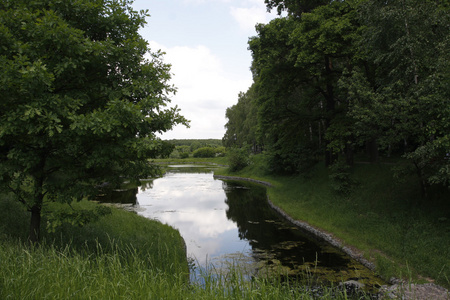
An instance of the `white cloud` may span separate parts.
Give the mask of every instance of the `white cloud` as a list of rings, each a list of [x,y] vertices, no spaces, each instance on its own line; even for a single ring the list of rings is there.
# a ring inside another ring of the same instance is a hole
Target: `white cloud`
[[[264,6],[253,6],[251,7],[231,7],[230,12],[233,17],[239,24],[240,28],[248,32],[253,31],[257,23],[266,23],[268,20],[267,14]]]
[[[254,32],[255,26],[256,24],[261,23],[265,24],[279,16],[274,12],[269,13],[265,4],[263,0],[248,0],[244,1],[240,1],[238,6],[230,6],[230,13],[236,22],[237,21],[241,29],[248,33],[250,32]]]
[[[169,48],[154,42],[150,42],[151,49],[160,49],[165,52],[164,61],[172,65],[171,71],[173,75],[171,82],[178,88],[178,92],[172,99],[172,104],[177,105],[181,110],[181,114],[191,121],[191,129],[186,129],[183,127],[177,126],[175,130],[163,135],[163,139],[182,138],[222,138],[224,133],[224,126],[226,122],[225,115],[226,108],[236,103],[239,92],[247,90],[251,83],[251,75],[239,76],[231,74],[227,74],[224,70],[222,60],[217,56],[208,48],[202,45],[194,47],[178,46]]]
[[[192,4],[201,4],[214,1],[216,2],[220,2],[227,3],[232,1],[234,0],[183,0],[183,3]]]

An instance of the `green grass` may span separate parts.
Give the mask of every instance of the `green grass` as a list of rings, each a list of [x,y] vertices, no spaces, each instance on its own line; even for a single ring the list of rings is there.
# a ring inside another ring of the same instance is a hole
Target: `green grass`
[[[329,288],[322,289],[320,295],[314,295],[302,288],[294,282],[285,282],[280,276],[261,277],[243,281],[244,273],[237,264],[229,273],[214,274],[214,269],[203,274],[204,284],[190,284],[188,278],[187,261],[182,240],[178,232],[169,226],[150,220],[120,209],[113,209],[113,213],[87,225],[80,227],[64,224],[52,233],[45,231],[46,216],[43,217],[42,243],[36,246],[25,243],[29,216],[22,206],[0,194],[0,299],[200,299],[348,299],[346,292]],[[87,201],[74,204],[74,208],[90,209],[97,204]],[[56,210],[57,205],[48,204],[46,211]]]
[[[37,246],[32,246],[25,242],[28,227],[29,215],[21,205],[3,196],[0,201],[0,299],[66,299],[70,298],[83,299],[115,299],[119,298],[132,299],[151,299],[153,293],[166,294],[170,297],[181,291],[174,291],[172,287],[188,284],[188,268],[184,244],[179,232],[171,227],[124,210],[112,208],[112,214],[103,217],[98,221],[80,227],[65,223],[54,232],[46,232],[46,213],[43,214],[42,227],[42,243]],[[91,209],[98,204],[88,201],[73,204],[74,209]],[[59,205],[47,204],[44,211],[54,211]]]
[[[376,263],[378,272],[385,278],[396,277],[405,277],[426,278],[444,286],[450,287],[450,205],[448,201],[449,191],[436,191],[431,199],[422,200],[420,188],[415,177],[405,177],[400,180],[394,179],[391,164],[357,164],[352,170],[351,176],[357,183],[349,195],[338,195],[330,188],[329,171],[322,165],[318,165],[308,177],[302,176],[285,177],[268,175],[264,168],[264,158],[256,158],[253,165],[236,173],[231,173],[224,168],[219,174],[253,178],[270,182],[275,186],[268,189],[268,194],[272,202],[281,208],[295,219],[302,220],[331,233],[346,244],[360,249],[366,257]]]
[[[120,251],[109,253],[99,253],[89,256],[81,255],[67,247],[62,249],[44,245],[40,247],[32,248],[9,241],[4,241],[0,246],[0,275],[0,299],[7,299],[184,299],[325,299],[348,299],[344,291],[334,291],[324,288],[320,297],[313,297],[293,284],[266,278],[256,278],[251,281],[243,281],[239,269],[227,275],[217,277],[210,274],[204,274],[205,283],[201,285],[187,283],[183,273],[169,274],[152,268],[148,268],[141,256],[132,251],[125,253]]]
[[[345,292],[325,288],[319,297],[298,287],[295,282],[287,282],[278,277],[263,277],[245,281],[238,265],[233,272],[216,276],[212,271],[204,274],[204,285],[189,284],[184,246],[179,233],[171,227],[119,209],[113,209],[113,213],[83,227],[65,224],[52,233],[42,231],[44,242],[36,248],[25,243],[30,214],[19,204],[0,194],[0,299],[226,299],[347,299]],[[418,274],[434,279],[439,284],[449,287],[450,242],[449,205],[438,195],[427,202],[420,203],[420,191],[415,187],[414,178],[403,178],[402,182],[395,181],[388,165],[357,165],[351,176],[359,181],[352,193],[347,196],[336,195],[330,188],[327,169],[320,165],[307,177],[290,177],[270,176],[264,166],[264,157],[254,156],[252,165],[233,175],[269,181],[275,186],[267,190],[272,201],[294,217],[331,232],[345,243],[361,249],[367,257],[375,261],[379,273],[386,277],[395,276],[409,277]],[[95,203],[84,201],[74,206],[85,209],[91,207]],[[198,161],[226,164],[221,158]],[[226,176],[227,168],[221,168],[216,171]],[[56,206],[48,205],[46,211],[56,210]],[[46,220],[44,215],[43,224],[45,229]]]
[[[97,254],[83,255],[69,247],[61,248],[44,245],[33,249],[20,244],[11,242],[5,242],[0,245],[0,274],[3,274],[0,284],[0,299],[142,299],[151,299],[151,295],[167,295],[171,299],[178,299],[178,291],[174,290],[172,286],[180,286],[186,284],[186,277],[179,273],[168,273],[148,266],[145,259],[131,249],[127,251],[119,250],[103,252],[100,250]]]
[[[47,232],[43,229],[43,240],[49,244],[60,247],[64,247],[68,244],[70,244],[79,251],[87,251],[88,253],[97,252],[99,244],[102,248],[102,252],[117,252],[118,248],[127,251],[131,248],[147,260],[148,263],[152,268],[173,273],[177,273],[181,271],[186,271],[187,266],[184,248],[184,243],[178,231],[168,225],[162,224],[157,221],[148,219],[133,213],[120,209],[112,209],[112,214],[102,217],[99,221],[90,223],[83,227],[73,226],[70,224],[64,224],[52,233]],[[86,209],[95,207],[96,203],[87,201],[83,201],[72,205],[75,209],[80,208]],[[55,203],[46,210],[55,209]]]

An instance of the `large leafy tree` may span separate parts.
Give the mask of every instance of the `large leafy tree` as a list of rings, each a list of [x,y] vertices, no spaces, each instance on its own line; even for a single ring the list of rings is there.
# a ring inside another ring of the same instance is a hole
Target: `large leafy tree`
[[[322,118],[325,130],[325,159],[327,165],[333,163],[338,153],[346,152],[348,162],[352,163],[352,120],[347,115],[348,103],[337,83],[342,76],[344,71],[352,68],[361,62],[358,56],[357,42],[359,38],[358,32],[360,27],[356,11],[359,1],[335,1],[330,4],[319,6],[309,13],[303,13],[298,26],[291,36],[291,42],[294,47],[292,52],[296,57],[296,66],[302,70],[309,78],[308,84],[316,91],[316,98],[323,110]]]
[[[271,166],[275,172],[297,172],[304,160],[311,158],[310,151],[311,143],[315,142],[316,138],[311,136],[312,127],[317,127],[314,123],[315,116],[313,112],[315,104],[311,93],[315,94],[308,85],[309,77],[303,70],[295,65],[296,58],[292,53],[294,48],[291,44],[290,36],[297,26],[295,19],[291,17],[274,19],[267,25],[258,24],[257,28],[258,36],[250,38],[249,47],[253,57],[252,70],[255,83],[254,87],[256,94],[256,104],[258,108],[259,140],[264,142],[265,148],[269,152],[271,159]]]
[[[242,147],[245,145],[251,146],[253,151],[256,152],[261,149],[261,143],[259,142],[258,135],[257,107],[255,102],[256,100],[256,93],[253,85],[246,93],[240,93],[238,99],[238,103],[226,109],[226,117],[229,121],[225,124],[226,132],[222,140],[225,147]]]
[[[337,83],[344,71],[360,63],[356,41],[359,37],[359,27],[356,10],[358,1],[347,1],[318,6],[310,12],[303,12],[300,18],[291,15],[271,21],[268,25],[257,25],[258,36],[251,38],[249,42],[249,48],[252,52],[253,60],[252,68],[257,92],[260,132],[264,133],[268,148],[274,158],[273,165],[290,172],[297,172],[312,163],[317,153],[325,153],[326,164],[331,164],[336,157],[337,153],[346,152],[349,162],[352,163],[352,119],[346,115],[348,104]]]
[[[147,42],[138,34],[138,29],[145,24],[146,11],[136,12],[131,7],[132,0],[80,0],[76,1],[48,0],[29,1],[25,0],[5,0],[0,3],[0,95],[0,171],[1,187],[11,193],[31,211],[30,240],[35,242],[39,240],[41,213],[45,201],[71,202],[97,193],[96,186],[106,182],[112,185],[119,184],[125,178],[136,181],[157,171],[148,163],[148,159],[161,153],[162,143],[154,134],[167,131],[175,124],[188,122],[179,114],[178,108],[168,108],[169,96],[176,90],[167,83],[170,78],[169,66],[163,63],[160,52],[149,53]]]
[[[349,89],[348,99],[352,103],[350,112],[354,117],[359,138],[370,134],[376,141],[382,151],[402,153],[411,161],[420,180],[425,195],[430,184],[443,184],[450,187],[450,163],[446,156],[450,145],[449,140],[450,124],[448,117],[450,112],[449,97],[449,58],[448,49],[450,45],[449,18],[449,5],[441,1],[422,1],[414,0],[392,1],[377,1],[367,0],[361,7],[361,21],[365,26],[361,47],[367,49],[367,57],[375,67],[372,72],[355,69],[346,84]]]
[[[277,9],[278,14],[280,14],[284,11],[287,11],[290,15],[297,16],[301,16],[301,14],[305,12],[309,12],[318,6],[327,4],[333,1],[329,0],[265,0],[266,6],[269,11],[273,9]]]

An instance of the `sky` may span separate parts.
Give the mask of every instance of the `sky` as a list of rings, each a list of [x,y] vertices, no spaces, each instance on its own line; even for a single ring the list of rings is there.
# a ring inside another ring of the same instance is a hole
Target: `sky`
[[[171,97],[171,106],[177,105],[181,109],[181,114],[190,121],[190,129],[180,124],[160,137],[164,139],[221,139],[225,132],[224,126],[227,121],[225,117],[226,109],[237,103],[239,92],[246,92],[252,83],[251,67],[251,54],[248,49],[248,38],[256,35],[255,27],[256,23],[267,23],[276,16],[276,12],[268,13],[263,0],[135,0],[133,6],[135,10],[148,9],[151,17],[147,18],[147,25],[139,32],[149,43],[151,51],[155,52],[160,49],[165,52],[164,62],[172,65],[171,69],[172,77],[171,83],[178,89],[177,93]]]

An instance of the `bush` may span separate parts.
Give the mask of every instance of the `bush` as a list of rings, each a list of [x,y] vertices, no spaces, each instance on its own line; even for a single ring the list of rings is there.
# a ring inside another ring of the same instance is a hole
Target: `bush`
[[[176,159],[180,158],[180,156],[181,156],[179,151],[175,149],[170,155],[169,158]]]
[[[183,152],[180,154],[180,158],[183,159],[189,158],[189,153],[185,152]]]
[[[214,148],[210,147],[203,147],[198,149],[193,152],[193,157],[198,158],[206,158],[215,157],[216,153],[216,151]]]
[[[350,166],[340,161],[338,161],[329,167],[330,171],[329,177],[331,184],[332,189],[337,193],[341,195],[346,195],[350,194],[353,188],[357,183],[356,181],[351,178],[350,170]]]
[[[243,148],[232,148],[227,151],[227,155],[229,167],[230,171],[234,171],[232,172],[238,171],[244,168],[249,165],[249,156],[247,150]]]
[[[216,153],[216,156],[219,157],[225,157],[226,153],[226,148],[224,147],[219,147],[215,149]]]

